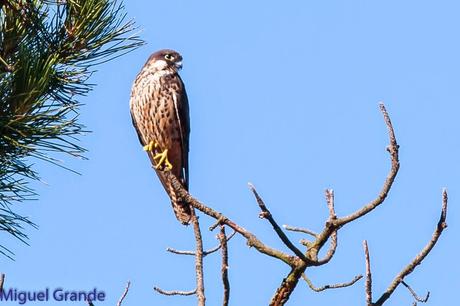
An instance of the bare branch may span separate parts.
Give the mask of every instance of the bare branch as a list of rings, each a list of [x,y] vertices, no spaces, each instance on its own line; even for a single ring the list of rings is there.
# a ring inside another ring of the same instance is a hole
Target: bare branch
[[[354,277],[352,281],[347,282],[334,284],[330,285],[326,285],[319,287],[315,287],[310,279],[303,272],[302,277],[306,282],[310,289],[316,292],[320,292],[328,289],[332,289],[343,288],[351,286],[364,277],[362,275],[358,275]]]
[[[195,256],[196,252],[194,251],[186,250],[188,251],[174,249],[172,248],[168,248],[165,250],[174,254],[183,255],[188,255]],[[221,244],[218,245],[210,249],[203,251],[203,256],[205,257],[210,254],[217,252],[221,248]],[[237,231],[233,231],[228,237],[227,235],[227,242],[229,241],[235,236],[236,232]]]
[[[336,219],[335,207],[334,198],[334,193],[332,189],[328,189],[325,191],[325,195],[327,204],[329,211],[329,220],[333,220]]]
[[[390,154],[391,166],[381,189],[376,198],[351,214],[340,218],[336,216],[334,204],[334,195],[332,190],[326,190],[326,197],[329,213],[329,217],[323,229],[319,234],[306,229],[283,226],[288,230],[306,233],[314,237],[315,241],[306,243],[307,250],[305,254],[294,245],[276,222],[265,204],[252,185],[250,187],[255,196],[261,210],[260,217],[268,220],[279,237],[283,242],[296,256],[292,256],[279,250],[267,246],[252,233],[231,220],[221,213],[205,205],[191,196],[183,187],[176,177],[169,172],[165,172],[165,178],[169,180],[177,195],[194,208],[215,219],[216,223],[211,226],[210,230],[226,225],[245,238],[248,246],[253,247],[261,253],[281,260],[291,267],[291,271],[283,280],[268,305],[273,306],[285,305],[307,267],[325,264],[334,256],[337,245],[338,230],[343,226],[367,214],[384,202],[390,191],[399,170],[399,150],[391,120],[383,104],[379,104],[388,131],[389,143],[387,150]],[[430,242],[412,262],[398,274],[382,297],[376,303],[372,303],[372,279],[368,244],[364,240],[364,246],[366,261],[366,301],[368,306],[381,306],[390,296],[399,284],[403,281],[404,277],[411,273],[431,250],[437,241],[441,233],[446,226],[445,221],[447,206],[447,194],[444,190],[443,197],[443,208],[438,226]],[[197,242],[197,252],[167,250],[177,254],[196,255],[197,260],[206,255],[201,246],[199,251]],[[328,251],[323,259],[318,260],[318,253],[330,238],[331,244]],[[348,283],[333,285],[327,285],[316,289],[328,288],[332,286],[345,287]],[[355,279],[349,283],[353,284],[359,279]],[[222,249],[219,245],[215,250]],[[199,294],[199,290],[194,290],[195,293]],[[197,271],[197,283],[199,279]]]
[[[215,223],[209,227],[209,231],[214,231],[214,229],[218,227],[220,225],[226,223],[222,221],[226,220],[225,219],[225,218],[223,215],[221,218],[217,219]]]
[[[391,120],[383,103],[380,103],[380,109],[383,115],[385,122],[387,126],[389,137],[389,145],[386,150],[390,153],[391,159],[391,169],[377,198],[367,204],[363,207],[357,211],[347,216],[337,219],[335,223],[336,227],[342,226],[354,220],[363,216],[371,211],[381,204],[386,198],[391,188],[397,174],[400,166],[399,161],[399,146],[397,143],[394,131]]]
[[[330,246],[324,258],[321,259],[316,262],[315,263],[316,266],[324,265],[330,261],[335,253],[337,246],[337,238],[338,234],[336,229],[330,236],[331,242]]]
[[[289,300],[290,296],[298,283],[301,276],[304,272],[306,268],[306,264],[299,260],[298,266],[294,266],[286,277],[282,281],[280,285],[276,291],[269,304],[269,306],[281,306],[285,304]]]
[[[196,254],[196,252],[195,251],[185,250],[178,250],[173,248],[169,248],[169,247],[165,250],[167,251],[174,254],[181,255],[186,255],[195,256]]]
[[[448,197],[446,189],[443,189],[442,196],[442,206],[440,218],[431,239],[428,243],[416,257],[398,274],[387,289],[377,301],[374,305],[378,306],[382,305],[392,294],[398,286],[404,279],[408,275],[414,271],[414,270],[423,260],[430,252],[433,248],[437,242],[443,231],[447,226],[446,222]]]
[[[288,225],[283,225],[284,228],[289,231],[304,233],[312,236],[316,238],[319,235],[313,231],[312,231],[308,229],[299,227],[295,227]]]
[[[121,306],[129,291],[130,285],[130,281],[128,281],[124,291],[122,295],[117,303],[117,306]]]
[[[179,290],[167,291],[162,289],[158,287],[154,287],[154,290],[161,294],[170,296],[175,295],[181,295],[185,296],[197,294],[198,306],[205,306],[205,300],[204,285],[203,262],[203,245],[202,238],[199,221],[194,209],[191,209],[191,221],[193,225],[194,233],[196,244],[196,251],[192,253],[195,257],[196,286],[196,289],[192,291],[177,291]],[[180,251],[172,250],[173,253],[190,255],[190,252],[186,251]]]
[[[379,106],[384,118],[385,123],[387,127],[389,138],[389,144],[386,150],[390,153],[391,161],[391,167],[381,190],[376,199],[363,206],[362,208],[347,216],[340,218],[333,218],[330,216],[335,216],[333,201],[333,195],[332,190],[327,190],[326,193],[330,217],[323,230],[317,237],[316,241],[312,243],[309,252],[309,258],[315,258],[322,247],[332,234],[332,233],[346,224],[359,218],[367,214],[381,204],[386,198],[391,188],[399,169],[399,158],[398,154],[399,150],[394,131],[390,118],[382,102]]]
[[[266,245],[253,234],[226,217],[224,215],[205,205],[191,196],[183,187],[176,177],[168,171],[164,173],[166,178],[170,181],[174,189],[179,196],[190,205],[198,210],[228,226],[247,239],[248,246],[253,247],[260,252],[267,255],[281,260],[291,266],[295,265],[295,258],[283,252],[270,247]]]
[[[289,239],[276,222],[273,217],[271,213],[266,206],[264,202],[257,192],[254,186],[249,183],[249,188],[253,193],[260,208],[262,212],[261,211],[260,217],[268,220],[279,237],[282,241],[294,254],[308,264],[310,261]]]
[[[369,306],[373,306],[372,301],[372,279],[371,268],[369,252],[368,245],[366,240],[364,240],[363,243],[364,250],[365,254],[366,270],[366,282],[365,286],[366,298],[366,304]]]
[[[180,291],[174,290],[170,291],[164,290],[158,287],[154,287],[154,290],[163,295],[172,296],[177,295],[184,296],[188,296],[193,295],[197,293],[197,291],[196,289],[191,291]]]
[[[407,288],[412,295],[416,301],[414,303],[418,302],[425,303],[427,302],[430,296],[430,294],[429,290],[424,298],[419,297],[416,293],[406,282],[402,281],[401,283]]]
[[[337,246],[337,238],[338,234],[336,229],[330,235],[331,243],[326,255],[323,259],[319,260],[314,264],[318,266],[326,264],[330,261],[335,253]],[[325,194],[326,200],[329,212],[329,218],[327,222],[327,224],[332,224],[333,221],[337,218],[336,216],[334,204],[334,193],[332,189],[326,189]],[[326,225],[327,228],[330,225]]]
[[[221,224],[220,229],[219,239],[220,243],[222,252],[222,267],[221,269],[223,285],[224,289],[223,300],[223,306],[228,306],[229,301],[230,289],[230,284],[228,278],[228,253],[227,242],[228,240],[226,236],[225,230],[225,226]]]
[[[222,246],[220,243],[219,245],[211,249],[204,251],[204,256],[206,256],[215,252],[219,250],[219,248],[220,250]],[[236,233],[236,231],[233,231],[230,235],[226,237],[226,242],[230,241],[234,236]]]
[[[198,306],[204,306],[205,304],[204,284],[203,265],[203,245],[199,221],[193,208],[191,212],[196,244],[195,268],[196,272],[196,281],[197,283],[196,292],[198,300]]]

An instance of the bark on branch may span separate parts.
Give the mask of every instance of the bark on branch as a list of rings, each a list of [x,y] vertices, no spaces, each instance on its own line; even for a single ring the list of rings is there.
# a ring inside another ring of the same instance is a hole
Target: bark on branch
[[[282,281],[268,305],[275,306],[285,305],[306,269],[327,264],[334,256],[337,246],[338,231],[346,225],[368,214],[384,202],[390,191],[399,170],[399,149],[391,120],[384,105],[380,104],[379,106],[388,131],[389,143],[387,150],[390,155],[391,166],[379,194],[371,201],[365,204],[359,209],[345,217],[337,217],[334,204],[334,192],[330,189],[326,190],[325,194],[329,215],[321,232],[317,233],[301,227],[283,226],[287,230],[303,233],[313,237],[312,241],[302,243],[306,248],[302,250],[293,244],[276,221],[259,194],[251,184],[250,187],[261,210],[259,217],[267,219],[280,239],[292,253],[287,253],[268,246],[259,239],[254,234],[219,212],[195,199],[185,190],[175,176],[165,171],[165,175],[179,196],[193,208],[214,219],[215,223],[209,228],[211,231],[220,226],[221,230],[219,237],[221,244],[211,251],[222,250],[222,278],[224,285],[224,298],[223,305],[227,305],[229,288],[227,272],[228,256],[227,242],[230,238],[226,237],[224,227],[227,226],[245,238],[248,246],[253,247],[259,252],[282,261],[290,267],[289,273]],[[447,192],[443,191],[443,208],[437,228],[430,242],[412,262],[398,274],[387,290],[376,302],[372,304],[372,285],[370,260],[367,242],[364,243],[366,258],[366,301],[368,306],[380,306],[389,298],[398,285],[402,283],[404,278],[413,271],[433,248],[446,225],[445,221],[447,208]],[[194,252],[168,249],[168,251],[179,254],[196,255],[197,285],[197,290],[184,293],[202,295],[198,305],[204,305],[204,291],[202,269],[202,259],[207,254],[203,249],[198,221],[195,215],[194,230],[198,249]],[[324,286],[317,289],[305,276],[305,279],[311,288],[316,291],[350,286],[356,283],[362,276],[358,276],[350,282]],[[318,254],[329,240],[331,245],[323,258],[318,259]],[[172,292],[176,294],[183,294],[183,292]]]

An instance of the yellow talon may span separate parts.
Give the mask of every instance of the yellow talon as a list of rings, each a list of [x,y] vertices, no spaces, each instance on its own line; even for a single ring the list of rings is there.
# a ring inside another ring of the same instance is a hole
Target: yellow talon
[[[169,150],[165,149],[164,151],[160,153],[156,153],[153,158],[154,162],[158,160],[154,166],[155,169],[159,169],[163,166],[164,167],[163,171],[170,171],[173,167],[171,163],[169,162],[167,154]],[[143,149],[148,152],[154,152],[154,154],[156,150],[159,146],[157,142],[153,140],[149,143],[150,144],[144,146]]]
[[[154,165],[155,169],[159,169],[164,163],[164,171],[170,171],[173,167],[171,163],[169,161],[167,155],[168,151],[166,148],[162,153],[158,153],[152,158],[155,160],[159,159],[159,160],[155,166]]]
[[[151,141],[148,145],[146,145],[143,147],[144,151],[148,151],[149,152],[153,151],[153,149],[157,147],[157,143],[155,141]]]

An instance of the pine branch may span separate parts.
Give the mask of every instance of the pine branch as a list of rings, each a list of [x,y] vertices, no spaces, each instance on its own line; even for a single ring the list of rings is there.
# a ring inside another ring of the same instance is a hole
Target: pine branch
[[[62,163],[56,158],[57,153],[82,158],[85,150],[78,142],[78,137],[86,132],[85,127],[78,120],[80,103],[78,98],[89,93],[93,85],[87,82],[97,65],[113,59],[142,45],[143,41],[134,33],[135,29],[133,21],[126,21],[123,5],[115,0],[24,1],[11,0],[3,2],[0,11],[0,204],[3,209],[0,213],[0,229],[23,241],[27,239],[23,225],[34,225],[30,220],[13,212],[11,205],[35,198],[36,194],[28,186],[28,182],[39,179],[39,175],[32,165],[33,158],[47,161],[62,167]],[[12,253],[4,252],[0,248],[0,253],[11,257]]]

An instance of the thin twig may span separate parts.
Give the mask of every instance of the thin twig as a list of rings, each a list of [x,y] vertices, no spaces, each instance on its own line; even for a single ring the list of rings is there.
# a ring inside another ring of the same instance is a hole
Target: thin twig
[[[289,231],[304,233],[312,236],[316,238],[319,235],[313,231],[310,230],[305,228],[291,226],[289,225],[283,225],[283,229],[284,228]]]
[[[261,210],[261,218],[267,219],[274,229],[278,236],[282,241],[290,250],[294,252],[295,255],[308,264],[310,261],[290,240],[282,230],[280,226],[276,222],[273,217],[271,213],[266,206],[264,202],[257,192],[254,186],[249,183],[249,187],[251,191],[252,191]]]
[[[122,295],[117,303],[117,306],[121,306],[129,291],[130,285],[130,281],[128,281],[126,285],[125,289]]]
[[[326,264],[330,261],[335,253],[337,246],[337,240],[338,232],[339,231],[335,230],[330,234],[331,243],[329,248],[324,258],[319,260],[314,264],[318,266]],[[328,224],[332,224],[332,223],[336,218],[334,197],[334,193],[332,189],[326,189],[325,194],[326,200],[329,212],[329,217],[327,223]],[[330,225],[326,225],[326,227],[328,226]]]
[[[365,285],[366,299],[366,304],[369,306],[373,306],[372,301],[372,279],[371,268],[369,252],[368,245],[366,240],[364,240],[363,243],[364,250],[365,254],[366,272],[366,281]]]
[[[326,264],[330,261],[335,253],[338,243],[338,241],[337,243],[338,237],[337,239],[338,233],[336,229],[331,235],[330,237],[331,241],[330,246],[324,258],[317,260],[317,262],[315,262],[315,265],[318,266]]]
[[[198,306],[204,306],[205,304],[204,282],[203,265],[203,245],[201,232],[199,223],[198,218],[196,214],[194,209],[192,209],[191,212],[194,232],[196,243],[195,269],[196,271],[196,291],[198,302]]]
[[[167,251],[174,254],[181,255],[186,255],[195,256],[196,254],[196,252],[195,251],[185,250],[178,250],[173,248],[169,248],[169,247],[165,250]]]
[[[408,275],[414,271],[414,270],[423,260],[430,252],[433,248],[437,242],[443,231],[447,226],[446,222],[447,210],[448,197],[446,189],[443,189],[442,196],[442,206],[440,218],[438,222],[435,230],[429,242],[415,258],[396,276],[390,285],[380,298],[375,302],[375,306],[381,306],[392,294],[398,286],[404,279]]]
[[[381,102],[379,106],[384,118],[384,120],[387,126],[389,137],[389,144],[386,150],[390,153],[391,159],[391,169],[377,198],[367,204],[363,207],[357,211],[347,216],[337,219],[335,226],[342,226],[354,220],[363,216],[371,211],[381,204],[386,198],[389,192],[397,174],[400,166],[399,161],[399,146],[397,143],[393,127],[391,120],[383,103]]]
[[[416,293],[406,282],[402,281],[401,283],[407,288],[417,302],[426,303],[428,300],[430,296],[430,293],[429,290],[424,298],[419,297]]]
[[[154,290],[163,295],[172,296],[177,295],[184,296],[188,296],[193,295],[197,293],[197,291],[196,289],[191,291],[184,291],[172,290],[170,291],[164,290],[158,287],[154,287]]]
[[[195,251],[185,250],[179,250],[171,248],[168,248],[165,250],[174,254],[183,255],[188,255],[195,256],[196,252]],[[217,252],[221,247],[220,243],[219,245],[216,246],[210,249],[203,251],[203,256],[205,257],[210,254]],[[232,237],[233,238],[236,233],[236,231],[234,231],[228,236],[227,237],[227,241],[230,241]]]
[[[302,277],[306,282],[310,289],[316,292],[320,292],[329,289],[334,289],[347,287],[351,286],[364,277],[362,275],[358,275],[354,277],[352,281],[347,282],[321,286],[322,287],[315,287],[311,280],[304,274],[303,272]]]
[[[223,216],[218,219],[217,219],[215,223],[209,227],[209,231],[214,231],[214,229],[218,227],[220,225],[226,223],[224,222],[225,218],[224,216]]]
[[[329,212],[329,220],[333,220],[336,219],[335,207],[334,196],[334,191],[331,189],[326,189],[325,194],[327,204]]]
[[[222,305],[224,306],[228,306],[229,301],[230,289],[230,285],[228,277],[228,253],[227,242],[228,240],[226,236],[225,230],[225,226],[221,224],[220,228],[219,241],[220,241],[222,257],[222,268],[221,268],[223,287],[224,287],[223,296],[223,301]]]

